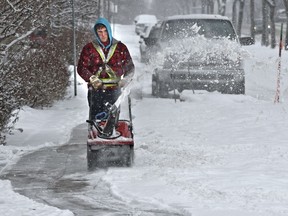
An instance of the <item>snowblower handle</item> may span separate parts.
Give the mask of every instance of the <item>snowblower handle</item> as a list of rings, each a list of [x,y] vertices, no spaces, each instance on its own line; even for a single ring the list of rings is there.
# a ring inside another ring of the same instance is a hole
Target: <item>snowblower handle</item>
[[[92,120],[86,120],[86,122],[95,127],[97,131],[101,134],[103,134],[103,132],[102,128],[101,128]]]
[[[132,133],[133,129],[132,117],[131,106],[131,98],[129,93],[128,98],[128,103],[129,115],[130,125],[129,125],[131,133],[132,139],[133,137],[133,131]]]

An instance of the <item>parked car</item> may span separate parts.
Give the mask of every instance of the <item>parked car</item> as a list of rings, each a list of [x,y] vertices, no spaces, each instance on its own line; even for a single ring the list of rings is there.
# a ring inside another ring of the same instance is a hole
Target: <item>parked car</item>
[[[141,62],[149,62],[149,61],[153,56],[153,54],[155,54],[157,50],[156,46],[155,46],[157,42],[160,30],[160,26],[156,24],[157,25],[149,26],[145,27],[144,31],[143,32],[140,36],[139,45]]]
[[[214,91],[216,90],[223,93],[238,94],[245,94],[245,74],[241,57],[240,44],[249,45],[255,42],[249,37],[239,39],[233,26],[231,21],[227,17],[216,15],[194,14],[196,15],[183,15],[169,17],[162,22],[161,28],[158,41],[159,46],[164,57],[163,64],[158,66],[153,72],[152,79],[152,95],[163,97],[168,96],[170,90],[176,89],[180,92],[186,89]]]
[[[135,33],[138,35],[144,30],[145,26],[150,25],[155,25],[157,22],[157,17],[154,15],[144,14],[140,14],[142,15],[139,15],[134,18],[135,28]]]
[[[254,29],[256,34],[261,34],[263,31],[263,20],[261,19],[257,19],[253,22],[255,22]],[[271,31],[271,26],[269,22],[267,25],[268,32],[270,33]]]

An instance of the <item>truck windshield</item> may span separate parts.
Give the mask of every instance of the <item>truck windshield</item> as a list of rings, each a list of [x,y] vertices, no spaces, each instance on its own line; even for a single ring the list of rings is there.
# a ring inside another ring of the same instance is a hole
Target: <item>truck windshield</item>
[[[232,25],[230,21],[226,20],[206,19],[181,19],[177,20],[171,20],[166,23],[163,30],[162,37],[163,40],[167,40],[180,39],[190,37],[197,35],[203,35],[207,38],[227,38],[231,40],[236,40],[236,34]]]

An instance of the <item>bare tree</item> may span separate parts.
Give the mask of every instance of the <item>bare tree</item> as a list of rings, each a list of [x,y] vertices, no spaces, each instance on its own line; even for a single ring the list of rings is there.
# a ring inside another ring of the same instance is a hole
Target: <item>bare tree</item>
[[[285,6],[286,14],[286,29],[285,44],[285,50],[288,50],[288,0],[283,0]]]
[[[266,0],[269,6],[270,11],[269,9],[270,20],[271,32],[270,31],[271,37],[271,48],[275,48],[276,47],[275,26],[275,18],[274,13],[275,15],[275,9],[276,5],[275,0]]]
[[[218,6],[218,14],[223,15],[221,16],[225,16],[226,12],[226,0],[217,0]]]
[[[275,0],[263,0],[262,3],[262,12],[263,26],[263,30],[262,34],[261,43],[263,45],[268,46],[270,42],[269,41],[269,35],[271,35],[271,47],[274,48],[276,47],[275,26],[275,16],[274,16],[276,4]],[[269,33],[268,24],[271,26],[271,29]]]
[[[201,7],[197,5],[199,4],[197,0],[192,1],[190,0],[179,0],[179,1],[172,3],[174,4],[176,3],[177,10],[178,12],[176,13],[181,14],[189,14],[194,13],[192,14],[198,13],[201,11],[199,10]]]
[[[263,29],[261,39],[261,44],[265,46],[269,46],[270,42],[269,41],[269,35],[271,35],[271,47],[274,48],[276,47],[276,39],[275,35],[276,30],[275,25],[275,16],[274,16],[276,4],[275,0],[262,0],[262,21],[263,19],[262,26]],[[251,33],[252,37],[255,37],[255,33],[253,29],[254,25],[255,27],[254,18],[254,10],[252,10],[252,7],[254,7],[254,2],[251,1]],[[269,24],[271,28],[269,31],[268,27],[268,23]]]
[[[212,14],[214,13],[214,0],[202,0],[202,6],[201,4],[202,8],[202,13],[205,14],[203,13]]]
[[[245,0],[234,0],[233,4],[232,13],[232,21],[234,25],[235,27],[236,25],[236,31],[239,36],[241,35],[241,33],[243,18],[244,10]],[[239,6],[237,8],[237,4],[238,2]]]
[[[255,22],[255,2],[254,0],[250,0],[250,24],[251,22],[250,27],[250,32],[251,36],[255,42],[255,28],[254,30]]]
[[[262,25],[263,30],[261,40],[261,45],[266,46],[270,45],[269,44],[269,40],[268,27],[267,29],[268,23],[269,14],[268,11],[268,4],[266,0],[262,0],[262,17],[263,21]]]

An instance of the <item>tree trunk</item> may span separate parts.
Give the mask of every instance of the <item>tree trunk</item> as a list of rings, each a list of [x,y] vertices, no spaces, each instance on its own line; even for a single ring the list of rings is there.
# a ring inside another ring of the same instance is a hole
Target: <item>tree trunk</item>
[[[266,0],[262,0],[262,16],[263,22],[262,26],[263,24],[263,29],[261,41],[261,45],[264,46],[268,46],[269,44],[268,38],[267,23],[268,19],[267,14],[268,16],[267,9],[267,4]]]
[[[218,6],[218,14],[223,15],[221,16],[225,16],[226,12],[226,0],[217,0]]]
[[[236,28],[236,31],[239,36],[241,36],[241,31],[243,19],[244,9],[245,0],[234,0],[233,4],[232,13],[232,20],[233,24]],[[238,18],[237,15],[237,4],[239,1],[239,7]]]
[[[241,32],[243,19],[244,10],[245,0],[240,0],[239,11],[238,19],[237,32],[239,36],[241,36]]]
[[[239,0],[234,0],[232,10],[232,22],[235,27],[237,26],[237,1]]]
[[[275,16],[274,18],[275,10],[275,0],[271,0],[271,3],[273,4],[269,4],[270,8],[270,15],[271,29],[271,33],[270,31],[271,37],[271,48],[275,48],[276,46],[275,28]]]
[[[250,0],[250,22],[251,20],[250,30],[251,36],[255,42],[255,28],[254,30],[255,22],[255,13],[254,15],[255,9],[255,4],[254,0]]]
[[[202,7],[202,14],[206,14],[205,13],[209,14],[213,14],[214,12],[214,0],[202,0],[201,9]]]
[[[213,14],[214,12],[214,0],[209,0],[208,2],[208,6],[209,14]]]
[[[285,6],[286,14],[286,29],[285,44],[285,50],[288,50],[288,0],[283,0]]]

